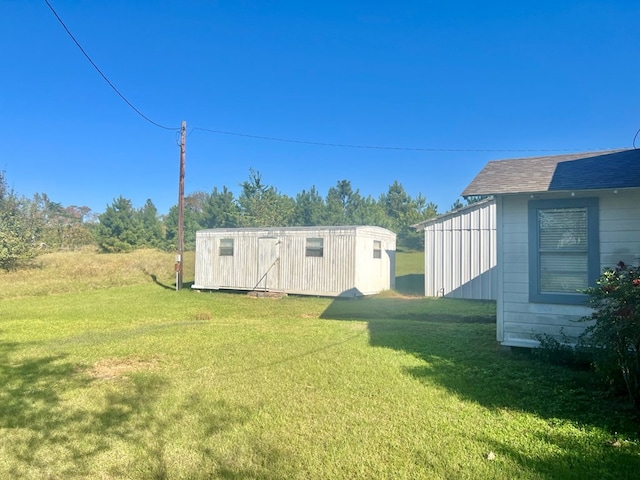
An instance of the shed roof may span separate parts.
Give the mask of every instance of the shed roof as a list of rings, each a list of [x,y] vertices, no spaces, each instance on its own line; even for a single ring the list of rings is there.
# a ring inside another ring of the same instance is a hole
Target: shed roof
[[[580,153],[563,155],[502,160],[489,162],[463,191],[462,196],[466,196],[577,190],[594,190],[612,188],[623,188],[640,187],[640,148],[608,151]]]
[[[216,234],[231,234],[236,233],[259,234],[290,234],[314,232],[323,232],[327,233],[338,232],[349,232],[354,234],[362,232],[373,232],[395,236],[395,233],[383,227],[366,225],[343,225],[339,226],[298,226],[276,227],[239,227],[215,228],[198,230],[198,232]]]
[[[467,212],[487,207],[495,203],[495,200],[492,196],[456,209],[418,223],[411,226],[417,230],[417,231],[424,230],[431,225],[463,214]]]

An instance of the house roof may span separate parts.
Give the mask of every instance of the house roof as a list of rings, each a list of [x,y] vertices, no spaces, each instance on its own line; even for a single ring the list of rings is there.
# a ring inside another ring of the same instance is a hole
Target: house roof
[[[565,155],[502,160],[489,162],[472,181],[462,193],[463,198],[467,196],[578,190],[595,190],[599,189],[640,187],[640,148],[610,151],[581,153]]]

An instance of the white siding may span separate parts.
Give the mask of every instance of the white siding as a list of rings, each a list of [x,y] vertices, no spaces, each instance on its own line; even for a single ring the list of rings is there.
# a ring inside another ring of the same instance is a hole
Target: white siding
[[[473,299],[495,299],[497,282],[496,271],[497,250],[496,245],[496,209],[494,199],[474,204],[424,223],[425,235],[425,295],[433,297],[438,296]]]
[[[529,194],[500,197],[497,202],[499,225],[498,233],[499,255],[499,282],[497,306],[497,339],[505,345],[516,346],[537,346],[536,335],[546,334],[559,336],[561,330],[570,337],[579,335],[589,323],[577,322],[592,312],[587,305],[569,305],[529,303],[528,228],[528,208]],[[621,260],[627,263],[636,263],[640,257],[640,189],[627,189],[618,191],[576,192],[576,197],[599,197],[599,219],[600,259],[601,269],[614,266]],[[569,198],[569,193],[539,196],[535,198]]]
[[[346,227],[298,227],[257,229],[211,229],[197,232],[196,239],[195,289],[225,289],[281,291],[289,293],[331,296],[354,296],[374,294],[392,287],[395,274],[395,234],[383,228],[362,226]],[[306,238],[323,238],[323,257],[306,257]],[[234,256],[219,256],[219,243],[222,238],[234,238]],[[381,240],[383,249],[382,259],[373,259],[373,240]]]

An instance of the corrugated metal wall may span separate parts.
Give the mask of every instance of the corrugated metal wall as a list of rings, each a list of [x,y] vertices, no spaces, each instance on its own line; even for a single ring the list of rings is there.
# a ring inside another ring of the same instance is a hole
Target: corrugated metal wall
[[[197,232],[196,243],[195,288],[210,289],[224,288],[246,290],[256,289],[329,296],[353,296],[375,293],[392,288],[395,271],[395,233],[378,227],[357,226],[353,227],[314,227],[255,229],[211,229]],[[306,257],[306,238],[323,238],[323,257]],[[230,256],[219,256],[219,243],[222,238],[234,238],[234,254]],[[382,241],[384,255],[380,258],[373,259],[373,239]]]
[[[496,299],[497,291],[496,213],[495,200],[489,199],[441,216],[423,224],[425,231],[425,295],[433,297],[440,296],[473,299]]]

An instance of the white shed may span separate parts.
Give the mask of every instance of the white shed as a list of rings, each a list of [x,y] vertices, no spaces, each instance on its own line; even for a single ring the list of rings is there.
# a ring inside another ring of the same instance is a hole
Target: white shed
[[[477,299],[496,299],[497,285],[496,262],[497,257],[496,246],[496,204],[492,197],[455,210],[415,225],[418,230],[424,229],[425,235],[425,295],[431,297],[444,296],[454,298]]]
[[[192,289],[209,289],[254,290],[337,297],[351,297],[375,294],[395,287],[395,264],[396,234],[386,229],[372,226],[336,226],[324,227],[229,228],[200,230],[196,234],[195,280]]]

